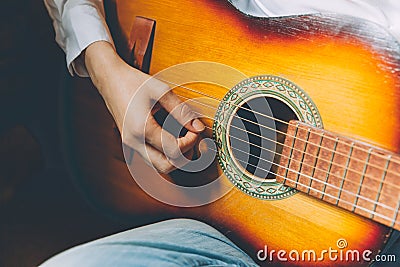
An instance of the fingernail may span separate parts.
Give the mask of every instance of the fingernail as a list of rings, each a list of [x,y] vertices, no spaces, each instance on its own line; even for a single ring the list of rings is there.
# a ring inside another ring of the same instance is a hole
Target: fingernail
[[[203,131],[205,128],[204,124],[198,119],[194,119],[191,124],[194,129],[198,131]]]

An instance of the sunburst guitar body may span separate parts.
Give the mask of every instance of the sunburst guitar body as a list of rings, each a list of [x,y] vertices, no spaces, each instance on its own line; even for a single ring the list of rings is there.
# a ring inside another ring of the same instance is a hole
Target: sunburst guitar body
[[[122,216],[135,222],[146,223],[160,219],[179,217],[194,218],[211,224],[233,240],[261,265],[326,266],[369,265],[384,246],[393,229],[399,229],[398,215],[400,167],[400,47],[393,37],[382,28],[372,23],[348,17],[319,15],[273,18],[255,18],[241,13],[226,1],[199,1],[189,0],[139,1],[115,0],[105,4],[111,29],[121,54],[131,56],[124,48],[131,38],[132,25],[138,16],[155,22],[148,51],[149,73],[169,84],[175,93],[200,113],[207,128],[203,136],[214,139],[215,158],[207,169],[197,172],[176,171],[162,181],[146,187],[135,181],[128,165],[141,161],[135,153],[132,162],[126,163],[118,133],[98,92],[88,80],[73,79],[64,96],[66,145],[78,185],[95,205],[113,216]],[[205,184],[219,177],[220,186],[208,192],[209,204],[180,207],[173,202],[196,203],[194,195],[176,192],[163,184],[167,181],[185,185],[192,182]],[[148,195],[153,186],[171,200],[166,204]],[[276,130],[272,133],[262,129],[269,123]],[[259,100],[270,106],[265,114]],[[274,141],[266,144],[262,141],[269,138]]]

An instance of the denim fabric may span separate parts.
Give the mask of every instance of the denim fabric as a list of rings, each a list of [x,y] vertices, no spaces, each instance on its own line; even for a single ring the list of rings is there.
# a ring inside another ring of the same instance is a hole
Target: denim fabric
[[[53,266],[57,267],[68,266],[122,266],[133,266],[137,267],[144,266],[168,267],[185,266],[258,266],[248,255],[223,235],[212,227],[198,221],[187,219],[174,219],[153,224],[120,233],[85,244],[75,247],[53,257],[41,265],[45,267]]]

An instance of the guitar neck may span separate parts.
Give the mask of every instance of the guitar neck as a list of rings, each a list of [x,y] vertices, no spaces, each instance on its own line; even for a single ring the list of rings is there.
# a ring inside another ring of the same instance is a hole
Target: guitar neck
[[[399,183],[400,175],[400,156],[391,152],[320,129],[305,124],[298,121],[290,121],[287,134],[283,147],[282,154],[277,175],[277,181],[317,198],[396,229],[400,230],[399,206],[400,202],[400,187]]]

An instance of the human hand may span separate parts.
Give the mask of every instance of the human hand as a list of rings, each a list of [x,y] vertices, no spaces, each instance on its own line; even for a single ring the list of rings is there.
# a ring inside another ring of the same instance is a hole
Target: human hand
[[[174,94],[166,84],[126,64],[116,53],[109,42],[100,41],[92,44],[85,50],[85,63],[92,81],[101,94],[121,133],[123,143],[137,151],[148,163],[156,168],[159,172],[168,173],[178,166],[182,154],[191,155],[199,135],[205,128],[204,124],[199,120],[188,106],[181,102],[179,98]],[[182,125],[188,130],[184,137],[176,138],[165,130],[157,123],[152,114],[152,108],[156,101]]]

